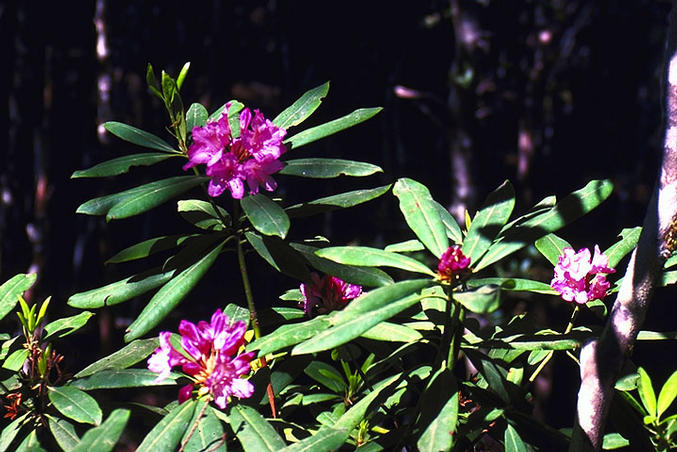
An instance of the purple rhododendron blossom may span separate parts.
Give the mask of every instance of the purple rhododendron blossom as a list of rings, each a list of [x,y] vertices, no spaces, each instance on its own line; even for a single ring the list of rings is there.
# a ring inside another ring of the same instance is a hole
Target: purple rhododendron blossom
[[[438,274],[441,280],[446,281],[450,281],[467,269],[470,263],[470,258],[465,256],[462,251],[460,246],[455,245],[448,248],[441,256],[438,265]]]
[[[362,294],[362,288],[361,286],[348,283],[336,277],[328,275],[321,277],[315,273],[311,273],[312,284],[301,284],[300,289],[305,299],[300,304],[308,316],[312,317],[317,314],[322,314],[337,310],[343,309],[348,302],[358,297]]]
[[[225,190],[229,190],[233,198],[240,199],[245,195],[245,180],[251,194],[257,194],[261,185],[268,191],[273,191],[278,185],[271,176],[282,169],[284,165],[278,159],[286,150],[282,142],[286,134],[286,130],[276,126],[262,115],[258,110],[254,110],[254,114],[246,107],[240,114],[240,135],[237,139],[233,137],[228,119],[228,111],[230,107],[229,102],[218,120],[192,128],[193,143],[189,148],[187,154],[189,161],[183,168],[186,170],[199,164],[206,164],[206,175],[211,178],[208,188],[209,195],[213,197],[220,196]]]
[[[160,346],[148,360],[148,369],[159,374],[155,381],[160,382],[167,378],[173,367],[180,366],[193,382],[181,388],[178,395],[179,402],[181,403],[191,398],[195,388],[199,396],[209,395],[221,409],[225,408],[229,397],[248,398],[254,393],[254,387],[249,381],[240,377],[249,373],[251,369],[250,361],[256,356],[254,352],[245,353],[235,356],[245,341],[246,324],[241,321],[230,323],[230,319],[219,309],[212,316],[210,323],[201,320],[197,325],[185,320],[180,321],[179,330],[183,352],[176,349],[170,344],[171,332],[165,331],[159,334]]]
[[[589,249],[584,248],[576,252],[571,247],[563,248],[563,253],[559,258],[554,270],[554,277],[551,282],[551,287],[561,294],[562,298],[569,302],[573,301],[579,304],[584,304],[591,300],[604,298],[611,284],[606,279],[605,274],[615,273],[615,269],[609,267],[609,258],[602,253],[596,244],[592,261]]]

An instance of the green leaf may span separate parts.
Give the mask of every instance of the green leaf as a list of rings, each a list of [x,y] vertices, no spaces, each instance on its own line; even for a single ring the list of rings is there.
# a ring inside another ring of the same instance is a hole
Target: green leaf
[[[137,452],[152,452],[176,450],[179,443],[186,429],[190,427],[188,423],[192,417],[197,403],[191,399],[173,408],[147,435],[137,449]]]
[[[421,333],[407,326],[388,322],[382,322],[363,333],[361,336],[368,339],[380,341],[401,342],[414,342],[422,338]]]
[[[384,251],[394,253],[403,253],[421,251],[425,249],[423,245],[420,241],[415,239],[405,241],[389,245],[384,248]]]
[[[188,131],[192,131],[193,127],[201,127],[205,125],[207,121],[209,115],[205,107],[198,103],[193,103],[189,108],[186,114],[186,126]]]
[[[46,414],[48,421],[48,425],[51,432],[60,447],[65,451],[70,451],[81,441],[75,430],[73,425],[64,419],[54,417]]]
[[[233,303],[229,303],[223,310],[223,314],[227,316],[230,320],[231,324],[238,321],[243,321],[247,325],[249,325],[250,319],[250,313],[248,309]]]
[[[320,361],[313,361],[304,369],[304,373],[311,378],[324,386],[333,392],[343,394],[346,388],[346,384],[341,373],[331,366],[330,365]]]
[[[124,338],[127,343],[145,334],[167,316],[186,296],[201,279],[214,262],[220,253],[225,242],[224,241],[198,261],[174,277],[161,288],[152,298],[134,322],[128,327]]]
[[[538,281],[518,278],[509,278],[492,277],[488,278],[480,278],[468,280],[467,285],[471,288],[476,288],[487,285],[499,285],[501,290],[516,291],[525,291],[535,293],[554,295],[559,295],[549,284]]]
[[[369,163],[347,160],[319,158],[308,158],[302,159],[289,160],[285,162],[285,167],[279,171],[279,174],[311,178],[325,179],[338,177],[342,175],[357,177],[362,177],[371,175],[378,172],[384,172],[381,168],[375,165]]]
[[[25,413],[15,419],[9,424],[4,428],[0,434],[0,452],[5,452],[11,444],[21,429],[29,413]]]
[[[150,166],[173,157],[178,157],[178,154],[155,153],[140,153],[116,158],[106,161],[84,170],[80,170],[76,171],[71,175],[71,179],[80,178],[93,178],[114,176],[127,173],[131,167],[142,166]]]
[[[326,316],[319,316],[311,320],[300,323],[283,325],[273,332],[258,339],[246,346],[247,351],[259,350],[258,356],[264,356],[282,349],[289,346],[297,344],[327,329],[331,324]]]
[[[347,115],[337,119],[309,129],[307,129],[287,139],[283,142],[291,144],[292,150],[315,141],[356,125],[367,120],[374,116],[383,109],[378,107],[376,108],[366,108],[358,109]]]
[[[297,251],[290,247],[288,243],[276,237],[261,236],[251,231],[246,231],[245,237],[257,253],[276,270],[300,281],[310,281],[310,274],[304,260]]]
[[[458,411],[458,391],[456,381],[451,372],[445,369],[432,378],[431,382],[422,396],[423,398],[421,417],[419,421],[421,428],[425,428],[417,443],[418,449],[423,452],[428,451],[433,452],[447,450],[451,450],[454,444],[454,437],[456,430]]]
[[[126,248],[117,253],[106,261],[105,264],[114,263],[121,263],[144,258],[156,253],[174,248],[183,243],[187,238],[197,237],[196,233],[191,235],[182,235],[162,236],[149,239]]]
[[[83,391],[72,386],[63,386],[59,387],[48,387],[48,395],[55,408],[65,416],[78,422],[99,425],[102,419],[102,412],[96,400]]]
[[[128,421],[130,415],[130,411],[126,409],[115,409],[109,416],[100,426],[90,429],[85,433],[77,446],[71,452],[87,452],[91,451],[102,452],[109,452],[114,448]]]
[[[157,338],[150,338],[152,339],[135,340],[116,352],[91,364],[79,372],[75,374],[75,378],[81,378],[96,374],[103,371],[110,370],[118,370],[127,368],[145,359],[159,346],[159,342]]]
[[[440,218],[446,229],[447,236],[454,241],[455,244],[461,245],[463,241],[463,236],[460,228],[458,224],[449,211],[443,206],[434,200],[433,202]]]
[[[259,452],[263,451],[276,452],[284,448],[286,444],[271,425],[254,409],[244,405],[239,404],[234,406],[230,410],[230,424],[235,434],[246,452]]]
[[[46,325],[44,329],[46,333],[45,340],[61,332],[58,337],[61,338],[71,334],[81,328],[86,324],[90,317],[94,315],[92,312],[86,311],[76,315],[56,320]],[[62,331],[66,332],[61,333]]]
[[[19,349],[10,354],[5,361],[1,367],[12,371],[17,371],[21,369],[28,356],[28,349]]]
[[[176,85],[178,90],[180,90],[187,75],[190,67],[190,62],[186,62],[182,68],[176,80]]]
[[[243,210],[254,228],[265,235],[273,235],[284,239],[289,229],[290,223],[289,218],[282,208],[263,194],[245,196],[240,202]]]
[[[642,403],[651,418],[655,419],[657,418],[656,399],[651,380],[647,373],[642,367],[638,367],[637,371],[639,375],[638,390]]]
[[[478,263],[480,259],[489,248],[492,242],[501,229],[507,222],[512,212],[515,202],[515,196],[514,189],[508,180],[506,181],[489,195],[478,212],[475,214],[463,244],[462,250],[465,255],[470,258],[471,263]]]
[[[329,329],[320,332],[301,344],[295,346],[292,350],[292,355],[296,355],[319,352],[339,346],[359,336],[381,322],[395,315],[419,301],[423,297],[415,293],[433,283],[429,280],[409,280],[378,288],[354,300],[342,311],[335,312],[329,317],[332,325]]]
[[[563,249],[567,247],[572,248],[572,246],[565,240],[552,233],[551,233],[539,239],[535,242],[535,246],[538,250],[553,266],[557,265],[559,261],[559,257],[563,255]]]
[[[472,312],[479,314],[486,314],[495,311],[500,305],[500,287],[493,285],[488,285],[477,288],[476,290],[463,292],[453,292],[453,298],[467,309]]]
[[[103,124],[104,128],[109,132],[118,137],[128,142],[144,147],[170,153],[180,153],[162,139],[152,134],[123,123],[110,121]]]
[[[624,228],[619,235],[623,238],[603,252],[609,259],[609,267],[614,268],[619,264],[622,259],[634,249],[637,244],[641,231],[642,227],[636,227],[632,228]]]
[[[146,77],[146,81],[149,88],[155,95],[161,99],[163,99],[162,93],[160,91],[161,87],[155,76],[152,65],[149,63],[147,66]]]
[[[218,452],[225,452],[226,449],[223,425],[216,415],[213,407],[207,406],[202,417],[198,421],[197,417],[208,402],[198,402],[193,418],[190,423],[191,428],[197,421],[197,427],[186,444],[187,430],[180,443],[185,444],[184,452],[200,452],[205,451]]]
[[[195,199],[183,200],[178,201],[178,212],[184,219],[198,228],[210,231],[221,231],[230,225],[231,221],[229,213],[219,206],[215,206],[208,202]],[[225,218],[226,224],[224,225],[220,219]]]
[[[0,319],[4,318],[7,314],[13,310],[18,302],[18,297],[31,287],[34,283],[37,275],[33,273],[31,274],[18,274],[13,277],[0,286]]]
[[[339,278],[347,282],[364,286],[373,287],[378,287],[394,283],[393,279],[386,273],[376,268],[347,265],[334,262],[317,256],[316,252],[318,248],[302,244],[294,243],[290,243],[290,246],[302,254],[311,266],[322,272]]]
[[[504,438],[505,452],[529,452],[525,444],[522,440],[517,431],[508,423],[504,434]]]
[[[637,389],[639,377],[639,375],[635,373],[633,374],[626,375],[623,377],[619,378],[615,384],[614,388],[620,391],[631,391]]]
[[[117,193],[92,199],[80,205],[75,213],[91,215],[107,215],[107,220],[115,218],[125,218],[125,216],[132,216],[155,207],[207,180],[207,177],[187,176],[177,176],[153,182]]]
[[[285,209],[290,217],[304,217],[327,212],[339,209],[351,207],[361,204],[376,198],[384,194],[390,189],[391,185],[387,185],[372,189],[356,190],[326,197],[300,204],[293,205]]]
[[[45,452],[45,449],[41,445],[37,437],[37,431],[33,430],[20,444],[17,448],[15,452]]]
[[[661,389],[658,397],[657,406],[657,417],[659,420],[662,415],[670,406],[673,402],[677,395],[677,371],[675,371],[668,379]]]
[[[163,273],[157,268],[140,274],[129,277],[102,287],[79,293],[73,295],[68,299],[67,304],[73,307],[84,309],[94,309],[118,304],[145,293],[167,282],[174,274],[175,270],[171,270]]]
[[[399,206],[409,226],[423,244],[438,258],[449,248],[449,244],[445,226],[441,219],[436,206],[427,187],[412,179],[402,178],[397,181],[393,188],[393,193],[399,200]]]
[[[624,438],[621,434],[617,433],[610,433],[603,436],[602,450],[609,450],[618,449],[630,445],[630,441]]]
[[[299,124],[309,117],[320,105],[323,98],[327,95],[329,88],[329,81],[306,92],[290,106],[283,111],[273,120],[273,124],[284,129],[288,129]]]
[[[403,255],[374,248],[359,246],[344,246],[342,247],[330,247],[318,250],[315,255],[343,264],[372,267],[383,266],[392,267],[413,272],[422,273],[431,276],[436,276],[427,266],[412,258]]]
[[[516,222],[509,228],[504,228],[497,238],[474,268],[475,272],[490,265],[524,247],[541,237],[560,228],[592,210],[609,197],[613,189],[612,183],[607,180],[593,180],[583,188],[572,193],[563,199],[553,207],[545,210],[539,208],[525,220]]]
[[[146,369],[120,369],[116,370],[102,370],[90,376],[72,381],[70,385],[86,391],[98,389],[111,389],[171,385],[175,385],[177,377],[171,375],[160,382],[156,382],[158,374]]]
[[[218,120],[221,116],[227,105],[230,104],[228,111],[229,123],[230,123],[233,135],[235,138],[235,133],[237,130],[237,136],[239,136],[240,129],[239,124],[239,114],[245,106],[237,100],[231,100],[216,110],[209,116],[208,121],[213,121]]]

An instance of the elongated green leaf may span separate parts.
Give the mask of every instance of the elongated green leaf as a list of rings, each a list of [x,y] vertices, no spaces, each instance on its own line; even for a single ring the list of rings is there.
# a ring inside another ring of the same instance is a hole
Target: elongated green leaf
[[[477,288],[476,290],[463,292],[455,292],[453,295],[454,299],[470,311],[475,313],[482,314],[490,313],[496,310],[500,305],[500,287],[493,285],[488,285]]]
[[[320,361],[313,361],[304,369],[304,373],[311,378],[336,393],[343,393],[346,388],[346,384],[341,373],[331,366],[330,365]]]
[[[81,378],[96,374],[106,370],[118,370],[127,368],[145,359],[159,346],[159,342],[157,338],[134,340],[118,351],[91,364],[79,372],[75,374],[75,378]]]
[[[636,227],[632,228],[624,228],[619,235],[623,238],[603,252],[609,259],[609,267],[613,268],[617,266],[623,258],[635,248],[641,233],[641,227]]]
[[[383,109],[379,107],[374,108],[366,108],[358,109],[347,115],[337,119],[309,129],[307,129],[286,139],[285,142],[291,144],[293,150],[295,149],[353,126],[365,121],[374,116]]]
[[[515,196],[514,189],[508,180],[506,181],[489,195],[473,219],[471,226],[463,243],[462,251],[466,256],[470,258],[471,264],[480,262],[479,260],[489,247],[500,230],[507,222],[512,212],[515,202]]]
[[[508,423],[504,434],[504,443],[506,452],[528,452],[528,450],[515,428]]]
[[[229,318],[231,323],[242,321],[248,326],[250,321],[250,313],[248,309],[233,303],[229,303],[223,310],[223,314]]]
[[[535,214],[524,221],[515,223],[511,228],[504,229],[475,267],[476,272],[522,248],[548,233],[553,232],[592,210],[609,197],[613,189],[612,183],[607,180],[593,180],[581,189],[574,192],[563,199],[553,207],[543,211],[537,210]]]
[[[82,309],[93,309],[118,304],[125,301],[147,292],[167,282],[174,274],[175,270],[171,270],[163,273],[158,269],[154,269],[143,273],[132,276],[117,282],[106,285],[106,286],[75,294],[70,297],[67,302],[71,306]]]
[[[319,316],[311,320],[305,322],[293,324],[287,324],[280,327],[272,333],[264,336],[249,344],[246,348],[247,351],[259,350],[259,356],[263,356],[277,351],[289,346],[294,345],[327,329],[331,324],[326,316]]]
[[[20,349],[16,350],[9,355],[1,367],[12,371],[17,371],[21,369],[26,360],[28,356],[28,349]]]
[[[74,380],[70,385],[86,391],[97,389],[104,389],[127,388],[166,385],[172,385],[176,384],[176,377],[171,375],[160,382],[156,382],[158,374],[146,369],[120,369],[116,370],[102,370],[88,377]]]
[[[114,176],[127,173],[131,167],[142,166],[150,166],[173,157],[178,157],[178,154],[156,153],[140,153],[116,158],[106,161],[84,170],[75,171],[71,176],[71,179],[78,178],[93,178]]]
[[[461,245],[463,241],[463,236],[460,228],[458,224],[451,214],[447,209],[437,202],[432,201],[436,208],[439,216],[441,220],[446,228],[447,234],[448,237],[453,240],[455,244]]]
[[[195,234],[190,235],[182,235],[162,236],[149,239],[126,248],[117,253],[106,261],[105,264],[127,262],[144,258],[156,253],[174,248],[183,243],[186,239],[198,236]]]
[[[399,206],[409,226],[423,244],[438,258],[449,246],[446,228],[440,217],[438,209],[426,187],[418,182],[407,178],[397,180],[393,188],[393,193],[399,200]]]
[[[630,441],[618,433],[611,433],[604,435],[603,439],[602,448],[604,450],[611,450],[621,448],[630,445]]]
[[[427,266],[412,258],[395,253],[390,253],[379,249],[360,246],[346,246],[342,247],[330,247],[318,250],[315,255],[343,264],[372,267],[383,266],[392,267],[433,276],[436,275]]]
[[[102,412],[96,400],[83,391],[72,386],[63,386],[59,387],[49,387],[48,395],[55,408],[65,416],[78,422],[99,425],[102,419]]]
[[[285,167],[278,173],[280,174],[303,177],[325,179],[338,177],[342,175],[357,177],[362,177],[371,175],[378,172],[382,172],[381,168],[375,165],[368,163],[348,160],[317,158],[301,159],[289,160],[285,162]]]
[[[435,376],[423,395],[422,411],[419,423],[424,430],[417,443],[418,449],[423,452],[428,451],[432,452],[450,450],[454,443],[454,436],[456,429],[458,410],[458,391],[455,379],[452,373],[446,369]]]
[[[148,86],[152,93],[156,95],[158,98],[163,99],[162,93],[160,91],[161,87],[154,73],[152,65],[148,62],[146,73],[146,81]]]
[[[330,260],[319,257],[315,254],[318,248],[302,244],[294,243],[290,243],[290,246],[302,254],[311,266],[324,273],[334,276],[351,283],[371,287],[377,287],[392,284],[393,280],[388,274],[376,268],[347,265],[334,262]]]
[[[152,134],[126,124],[118,122],[111,121],[103,124],[104,128],[109,132],[118,137],[128,142],[144,147],[170,153],[180,153],[177,150],[160,138]]]
[[[303,217],[331,211],[343,208],[352,207],[374,199],[384,194],[390,189],[391,185],[387,185],[372,189],[356,190],[340,194],[322,198],[304,203],[291,206],[285,209],[290,217]]]
[[[298,125],[306,119],[317,109],[328,92],[330,84],[331,83],[327,82],[306,92],[290,106],[283,111],[273,120],[273,124],[279,127],[286,129]]]
[[[16,452],[46,452],[44,448],[41,445],[37,437],[37,431],[33,429],[29,434],[19,445],[15,451]]]
[[[193,415],[197,402],[192,400],[188,400],[172,409],[147,435],[137,449],[137,452],[154,452],[176,450],[179,443],[185,431],[190,428],[189,422]]]
[[[363,333],[361,336],[365,338],[379,341],[402,342],[414,342],[422,338],[422,334],[414,329],[407,326],[389,322],[382,322]]]
[[[412,280],[398,283],[376,289],[352,301],[347,308],[330,316],[332,327],[315,335],[308,340],[292,348],[292,355],[297,355],[317,352],[330,349],[343,344],[359,336],[381,322],[397,314],[420,300],[421,296],[415,292],[431,284],[430,280]],[[369,316],[364,315],[365,309],[369,309]]]
[[[288,231],[290,224],[289,218],[283,209],[263,194],[245,196],[240,202],[243,210],[254,228],[265,235],[273,235],[284,239]]]
[[[549,284],[532,280],[517,278],[476,278],[468,281],[468,286],[472,288],[476,288],[487,285],[499,285],[501,290],[516,291],[526,291],[536,293],[556,295],[558,294]]]
[[[186,126],[188,131],[192,131],[193,127],[201,127],[205,125],[207,121],[209,115],[207,109],[202,105],[198,103],[193,103],[189,108],[186,114]]]
[[[107,215],[112,210],[116,208],[123,209],[129,211],[130,208],[128,203],[133,203],[141,196],[147,197],[153,193],[157,193],[161,200],[160,202],[155,202],[145,199],[144,206],[151,208],[156,206],[165,201],[186,191],[202,182],[206,181],[209,178],[192,176],[176,176],[129,189],[121,192],[92,199],[79,206],[75,212],[90,215]]]
[[[145,334],[154,327],[176,307],[202,278],[217,258],[225,242],[224,241],[198,261],[174,277],[168,282],[155,294],[135,321],[127,328],[124,341],[129,342]]]
[[[245,236],[256,252],[277,271],[285,274],[301,281],[310,281],[310,273],[302,256],[287,243],[276,237],[261,236],[251,231],[246,231]]]
[[[668,379],[661,389],[658,397],[657,406],[657,417],[659,420],[662,415],[670,406],[673,402],[677,395],[677,371],[675,371]]]
[[[649,414],[654,420],[657,416],[656,403],[656,398],[650,377],[642,367],[638,367],[637,371],[639,375],[638,386],[638,390],[642,403]]]
[[[70,451],[81,441],[75,430],[73,425],[64,419],[54,417],[46,414],[50,431],[61,448],[65,451]]]
[[[563,249],[568,247],[571,248],[571,245],[565,240],[552,233],[551,233],[535,241],[535,246],[542,255],[553,265],[558,265],[559,257],[563,255]]]
[[[643,331],[640,331],[637,336],[637,340],[677,340],[677,331],[665,332]]]
[[[58,337],[61,338],[71,334],[81,328],[86,324],[90,317],[94,315],[92,312],[86,311],[76,315],[56,320],[46,325],[44,329],[46,333],[45,340],[59,333]]]
[[[415,239],[405,241],[389,245],[384,248],[384,251],[395,253],[403,253],[420,251],[426,249],[420,241]]]
[[[230,411],[230,421],[232,429],[246,452],[261,452],[263,451],[276,452],[284,448],[286,444],[271,425],[254,409],[244,405],[239,404],[232,407]]]
[[[189,200],[182,200],[178,201],[178,212],[185,220],[201,229],[213,231],[221,231],[230,225],[231,221],[229,213],[219,206],[214,207],[211,203],[205,201],[194,199]],[[221,219],[222,217],[225,221],[225,225]]]
[[[217,452],[225,452],[226,449],[223,425],[216,415],[214,409],[209,406],[207,406],[202,417],[198,421],[197,417],[208,402],[198,402],[193,418],[190,423],[191,428],[197,421],[197,427],[186,444],[186,438],[189,432],[187,429],[181,441],[182,446],[185,443],[184,452],[200,452],[204,451]]]
[[[152,209],[204,182],[206,178],[189,176],[185,176],[184,180],[169,182],[172,178],[152,183],[139,187],[134,197],[129,197],[115,204],[107,213],[106,220],[121,219],[137,215]]]
[[[37,275],[33,273],[31,274],[18,274],[13,277],[0,286],[0,319],[4,318],[7,314],[13,310],[18,302],[18,296],[30,288],[34,283]]]
[[[100,452],[109,452],[114,448],[128,421],[130,415],[130,411],[126,409],[115,409],[109,416],[100,426],[91,429],[85,433],[77,446],[71,452],[88,452],[93,451]]]
[[[9,447],[21,429],[29,413],[25,413],[15,419],[9,424],[4,428],[0,434],[0,452],[5,452]]]

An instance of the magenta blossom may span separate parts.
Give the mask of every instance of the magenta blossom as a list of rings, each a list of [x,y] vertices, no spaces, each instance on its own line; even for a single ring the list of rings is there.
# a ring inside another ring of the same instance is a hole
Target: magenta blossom
[[[465,256],[462,251],[460,246],[455,245],[448,248],[441,256],[438,265],[438,274],[440,279],[444,281],[452,281],[467,269],[470,263],[470,258]]]
[[[178,398],[180,403],[190,399],[195,389],[199,397],[207,395],[222,409],[226,408],[228,397],[248,398],[254,393],[254,387],[249,381],[240,377],[248,374],[251,369],[250,362],[255,356],[254,352],[245,353],[235,356],[245,340],[246,324],[240,320],[231,324],[229,319],[219,308],[212,316],[210,324],[201,320],[197,325],[183,319],[178,326],[181,338],[182,351],[177,350],[170,342],[171,332],[165,331],[159,334],[160,346],[148,360],[148,369],[159,374],[155,381],[160,382],[166,378],[174,366],[181,366],[182,370],[193,382],[180,389]]]
[[[336,277],[328,275],[321,277],[315,273],[311,274],[312,284],[301,284],[300,289],[305,299],[300,304],[308,316],[312,317],[317,314],[322,314],[337,310],[343,309],[348,302],[358,297],[362,294],[362,288],[361,286],[348,283]]]
[[[232,104],[228,103],[219,119],[208,123],[201,127],[197,126],[192,129],[193,143],[189,148],[187,154],[189,161],[184,167],[184,171],[199,164],[206,164],[206,175],[211,178],[208,188],[209,195],[213,197],[220,196],[225,190],[229,190],[233,198],[240,199],[245,195],[245,180],[251,194],[257,194],[261,185],[268,191],[274,191],[277,185],[272,175],[282,169],[284,165],[278,160],[286,148],[282,143],[287,130],[276,126],[256,109],[253,115],[247,107],[240,113],[240,137],[233,137],[228,118],[228,110]]]
[[[563,248],[563,253],[560,257],[554,271],[554,277],[551,282],[551,287],[561,294],[563,299],[570,302],[574,301],[578,304],[584,304],[590,300],[601,299],[607,294],[610,284],[606,279],[605,274],[615,273],[615,269],[609,267],[608,257],[601,253],[599,247],[595,245],[592,261],[589,249],[583,248],[576,253],[571,247]]]

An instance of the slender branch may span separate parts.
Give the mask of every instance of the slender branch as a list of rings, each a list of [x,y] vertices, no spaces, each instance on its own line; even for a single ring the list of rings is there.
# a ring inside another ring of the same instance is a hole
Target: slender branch
[[[532,383],[549,362],[554,355],[554,350],[551,350],[546,357],[532,374],[529,379],[529,383]],[[578,305],[576,305],[573,310],[568,324],[565,330],[562,334],[565,335],[571,332],[576,318],[580,309]]]
[[[677,246],[677,47],[677,8],[672,7],[667,35],[666,58],[666,70],[664,74],[665,114],[665,129],[662,160],[659,177],[645,216],[642,232],[637,246],[632,255],[616,300],[599,339],[590,342],[582,348],[580,355],[581,386],[578,394],[577,417],[570,447],[571,451],[594,451],[600,449],[616,380],[619,376],[626,357],[630,355],[638,333],[644,321],[649,304],[666,259]]]

